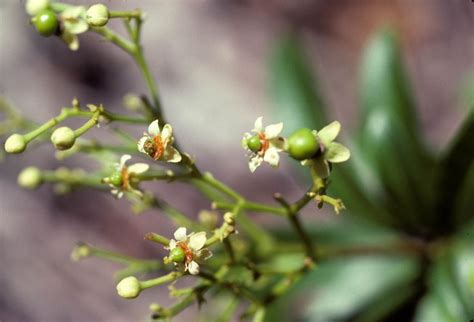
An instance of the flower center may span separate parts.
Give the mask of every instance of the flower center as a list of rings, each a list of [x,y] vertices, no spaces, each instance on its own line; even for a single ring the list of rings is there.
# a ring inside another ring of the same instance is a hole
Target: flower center
[[[152,157],[156,160],[157,160],[163,155],[164,149],[164,143],[160,135],[158,135],[153,138],[153,141],[155,149],[154,153]]]
[[[121,170],[122,186],[123,190],[128,190],[130,187],[130,175],[127,167],[125,165]]]
[[[267,140],[264,133],[259,131],[258,136],[262,144],[262,146],[258,154],[262,155],[266,154],[265,153],[268,149],[270,144],[269,140]]]
[[[185,262],[187,263],[191,263],[189,262],[193,261],[193,254],[192,250],[188,247],[187,243],[183,242],[178,242],[177,245],[177,247],[179,247],[184,250],[185,256]]]

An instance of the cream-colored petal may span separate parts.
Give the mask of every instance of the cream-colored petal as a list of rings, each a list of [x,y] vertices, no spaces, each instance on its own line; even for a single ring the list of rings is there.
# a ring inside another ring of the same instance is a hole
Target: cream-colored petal
[[[264,131],[265,137],[266,139],[270,139],[275,138],[280,134],[283,128],[283,123],[280,122],[280,123],[269,125],[265,127],[265,133]]]
[[[252,173],[260,166],[263,160],[264,159],[259,156],[255,156],[249,160],[249,168]]]
[[[121,157],[119,165],[120,169],[122,169],[125,165],[127,161],[131,159],[131,155],[125,154],[126,155],[122,155],[122,157]]]
[[[276,167],[280,164],[279,163],[280,158],[278,152],[278,150],[274,148],[269,148],[265,153],[264,157],[264,161],[270,164],[271,166]]]
[[[147,141],[149,140],[148,136],[145,136],[143,137],[138,141],[137,146],[139,152],[146,153],[145,149],[144,151],[144,146]]]
[[[171,250],[175,248],[176,248],[176,246],[177,242],[173,239],[171,239],[167,248],[166,246],[165,248]]]
[[[254,130],[258,131],[259,132],[263,131],[263,117],[261,116],[257,118],[254,124]]]
[[[340,131],[341,127],[340,123],[337,121],[335,121],[326,126],[318,132],[317,131],[317,135],[321,142],[322,143],[326,146],[330,144],[338,135]]]
[[[136,163],[134,164],[129,166],[128,169],[129,173],[138,174],[144,173],[145,172],[149,169],[149,165],[145,163]]]
[[[174,236],[177,241],[185,241],[187,238],[187,231],[185,227],[180,227],[175,231]]]
[[[172,126],[169,124],[165,124],[161,132],[161,137],[163,142],[167,142],[171,139],[173,131]]]
[[[213,255],[211,251],[209,249],[205,248],[197,252],[196,256],[202,261],[209,259]]]
[[[171,146],[167,146],[163,157],[167,162],[173,163],[177,163],[181,161],[182,160],[182,156],[181,155],[175,148]]]
[[[252,135],[250,133],[246,132],[246,134],[245,132],[241,141],[241,145],[243,147],[241,148],[248,149],[248,144],[247,142],[250,137],[252,137]]]
[[[336,142],[333,142],[328,146],[327,151],[325,154],[325,158],[330,162],[334,163],[338,163],[346,161],[350,158],[350,151],[348,148],[341,144]]]
[[[63,41],[67,44],[70,50],[75,51],[79,49],[79,41],[78,36],[72,33],[67,30],[65,30],[61,33],[61,37]]]
[[[195,275],[199,274],[199,264],[197,262],[193,261],[192,261],[187,265],[187,269],[191,275]]]
[[[160,134],[159,122],[158,120],[154,120],[149,126],[148,129],[148,133],[153,136],[156,136]]]
[[[283,151],[287,150],[287,142],[285,138],[281,137],[277,137],[270,140],[269,139],[270,146],[278,150],[279,151]]]
[[[205,244],[207,239],[206,236],[206,232],[199,232],[191,235],[189,238],[188,246],[191,250],[196,251],[200,250]]]

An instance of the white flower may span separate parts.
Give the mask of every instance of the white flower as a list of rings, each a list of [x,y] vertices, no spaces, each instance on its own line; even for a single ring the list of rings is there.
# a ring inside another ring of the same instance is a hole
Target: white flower
[[[207,249],[203,248],[207,240],[206,236],[206,232],[202,232],[192,233],[188,235],[185,227],[180,227],[175,231],[174,236],[175,239],[171,239],[168,247],[164,247],[167,249],[172,250],[175,248],[179,247],[183,250],[185,255],[184,262],[184,270],[188,272],[193,275],[197,275],[199,272],[199,265],[197,260],[205,260],[211,257],[212,253]]]
[[[144,163],[137,163],[127,166],[126,163],[131,157],[129,154],[121,156],[120,163],[115,164],[115,171],[109,178],[104,178],[104,182],[110,184],[108,185],[112,188],[111,192],[119,198],[123,196],[124,192],[132,192],[142,197],[142,192],[134,187],[129,179],[134,175],[141,174],[145,172],[149,169],[149,165]]]
[[[250,133],[245,133],[242,142],[242,146],[250,152],[249,167],[250,171],[254,172],[259,165],[264,161],[276,168],[279,164],[280,157],[278,153],[284,150],[286,142],[283,137],[279,136],[283,128],[283,123],[280,123],[269,125],[264,128],[262,122],[263,117],[258,117],[252,130],[257,135],[253,135]],[[249,140],[253,138],[258,138],[259,142],[257,140],[256,146],[249,146]]]
[[[172,128],[170,124],[165,124],[161,131],[159,125],[158,120],[154,120],[149,126],[148,129],[148,133],[144,133],[144,136],[139,140],[138,145],[138,150],[143,153],[147,154],[155,160],[163,160],[169,162],[175,163],[180,162],[182,158],[180,154],[172,145],[174,141],[172,134]]]
[[[73,6],[67,8],[61,13],[59,17],[61,22],[62,28],[61,37],[63,40],[69,47],[72,51],[78,50],[79,46],[79,41],[77,35],[85,32],[88,30],[89,26],[86,20],[86,8],[82,6]]]

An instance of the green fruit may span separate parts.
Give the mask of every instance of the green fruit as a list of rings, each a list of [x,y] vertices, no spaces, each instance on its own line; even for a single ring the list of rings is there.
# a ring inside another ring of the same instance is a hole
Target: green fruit
[[[120,171],[116,171],[108,178],[108,182],[113,185],[118,187],[119,186],[122,184],[122,176]]]
[[[288,139],[288,151],[291,157],[297,160],[304,160],[313,157],[318,150],[319,146],[317,141],[311,130],[307,128],[303,128],[294,132]]]
[[[247,140],[247,145],[250,150],[256,153],[257,152],[261,150],[262,144],[259,137],[256,135],[254,136],[253,136],[248,139]]]
[[[184,250],[180,247],[174,247],[170,252],[169,256],[173,262],[183,262],[185,258],[185,254]]]
[[[38,33],[43,36],[47,37],[55,34],[58,28],[58,20],[55,13],[52,10],[46,9],[41,11],[33,18],[33,22],[35,26]]]

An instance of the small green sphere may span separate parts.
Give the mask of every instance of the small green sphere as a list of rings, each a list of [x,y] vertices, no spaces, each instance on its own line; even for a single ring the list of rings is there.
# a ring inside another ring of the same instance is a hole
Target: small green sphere
[[[113,173],[112,174],[108,179],[108,182],[113,185],[118,187],[119,186],[122,184],[122,176],[120,171],[117,171]]]
[[[256,153],[257,152],[261,150],[262,144],[258,135],[254,135],[256,136],[253,136],[248,139],[247,140],[247,145],[250,150]]]
[[[4,148],[7,153],[21,153],[26,149],[27,145],[27,143],[23,135],[17,134],[13,134],[9,137],[8,137],[4,145]]]
[[[59,150],[67,150],[71,148],[74,144],[76,139],[74,131],[71,128],[67,127],[62,127],[58,128],[53,132],[51,136],[51,140],[55,147]]]
[[[131,299],[138,297],[141,291],[141,287],[140,282],[137,278],[133,276],[129,276],[121,280],[116,287],[118,295],[122,297],[122,298]]]
[[[184,250],[180,247],[174,247],[170,252],[169,256],[173,262],[183,262],[185,258],[185,254]]]
[[[41,11],[33,18],[33,22],[35,26],[38,33],[43,36],[47,37],[55,34],[58,28],[58,20],[55,13],[52,10],[46,9]]]
[[[26,189],[33,189],[31,190],[38,188],[42,183],[42,177],[41,172],[38,168],[34,167],[27,167],[19,174],[18,179],[18,184],[22,187]]]
[[[293,133],[288,139],[288,149],[290,156],[297,160],[303,160],[311,158],[317,151],[319,147],[318,143],[311,130],[307,128],[301,128]]]

